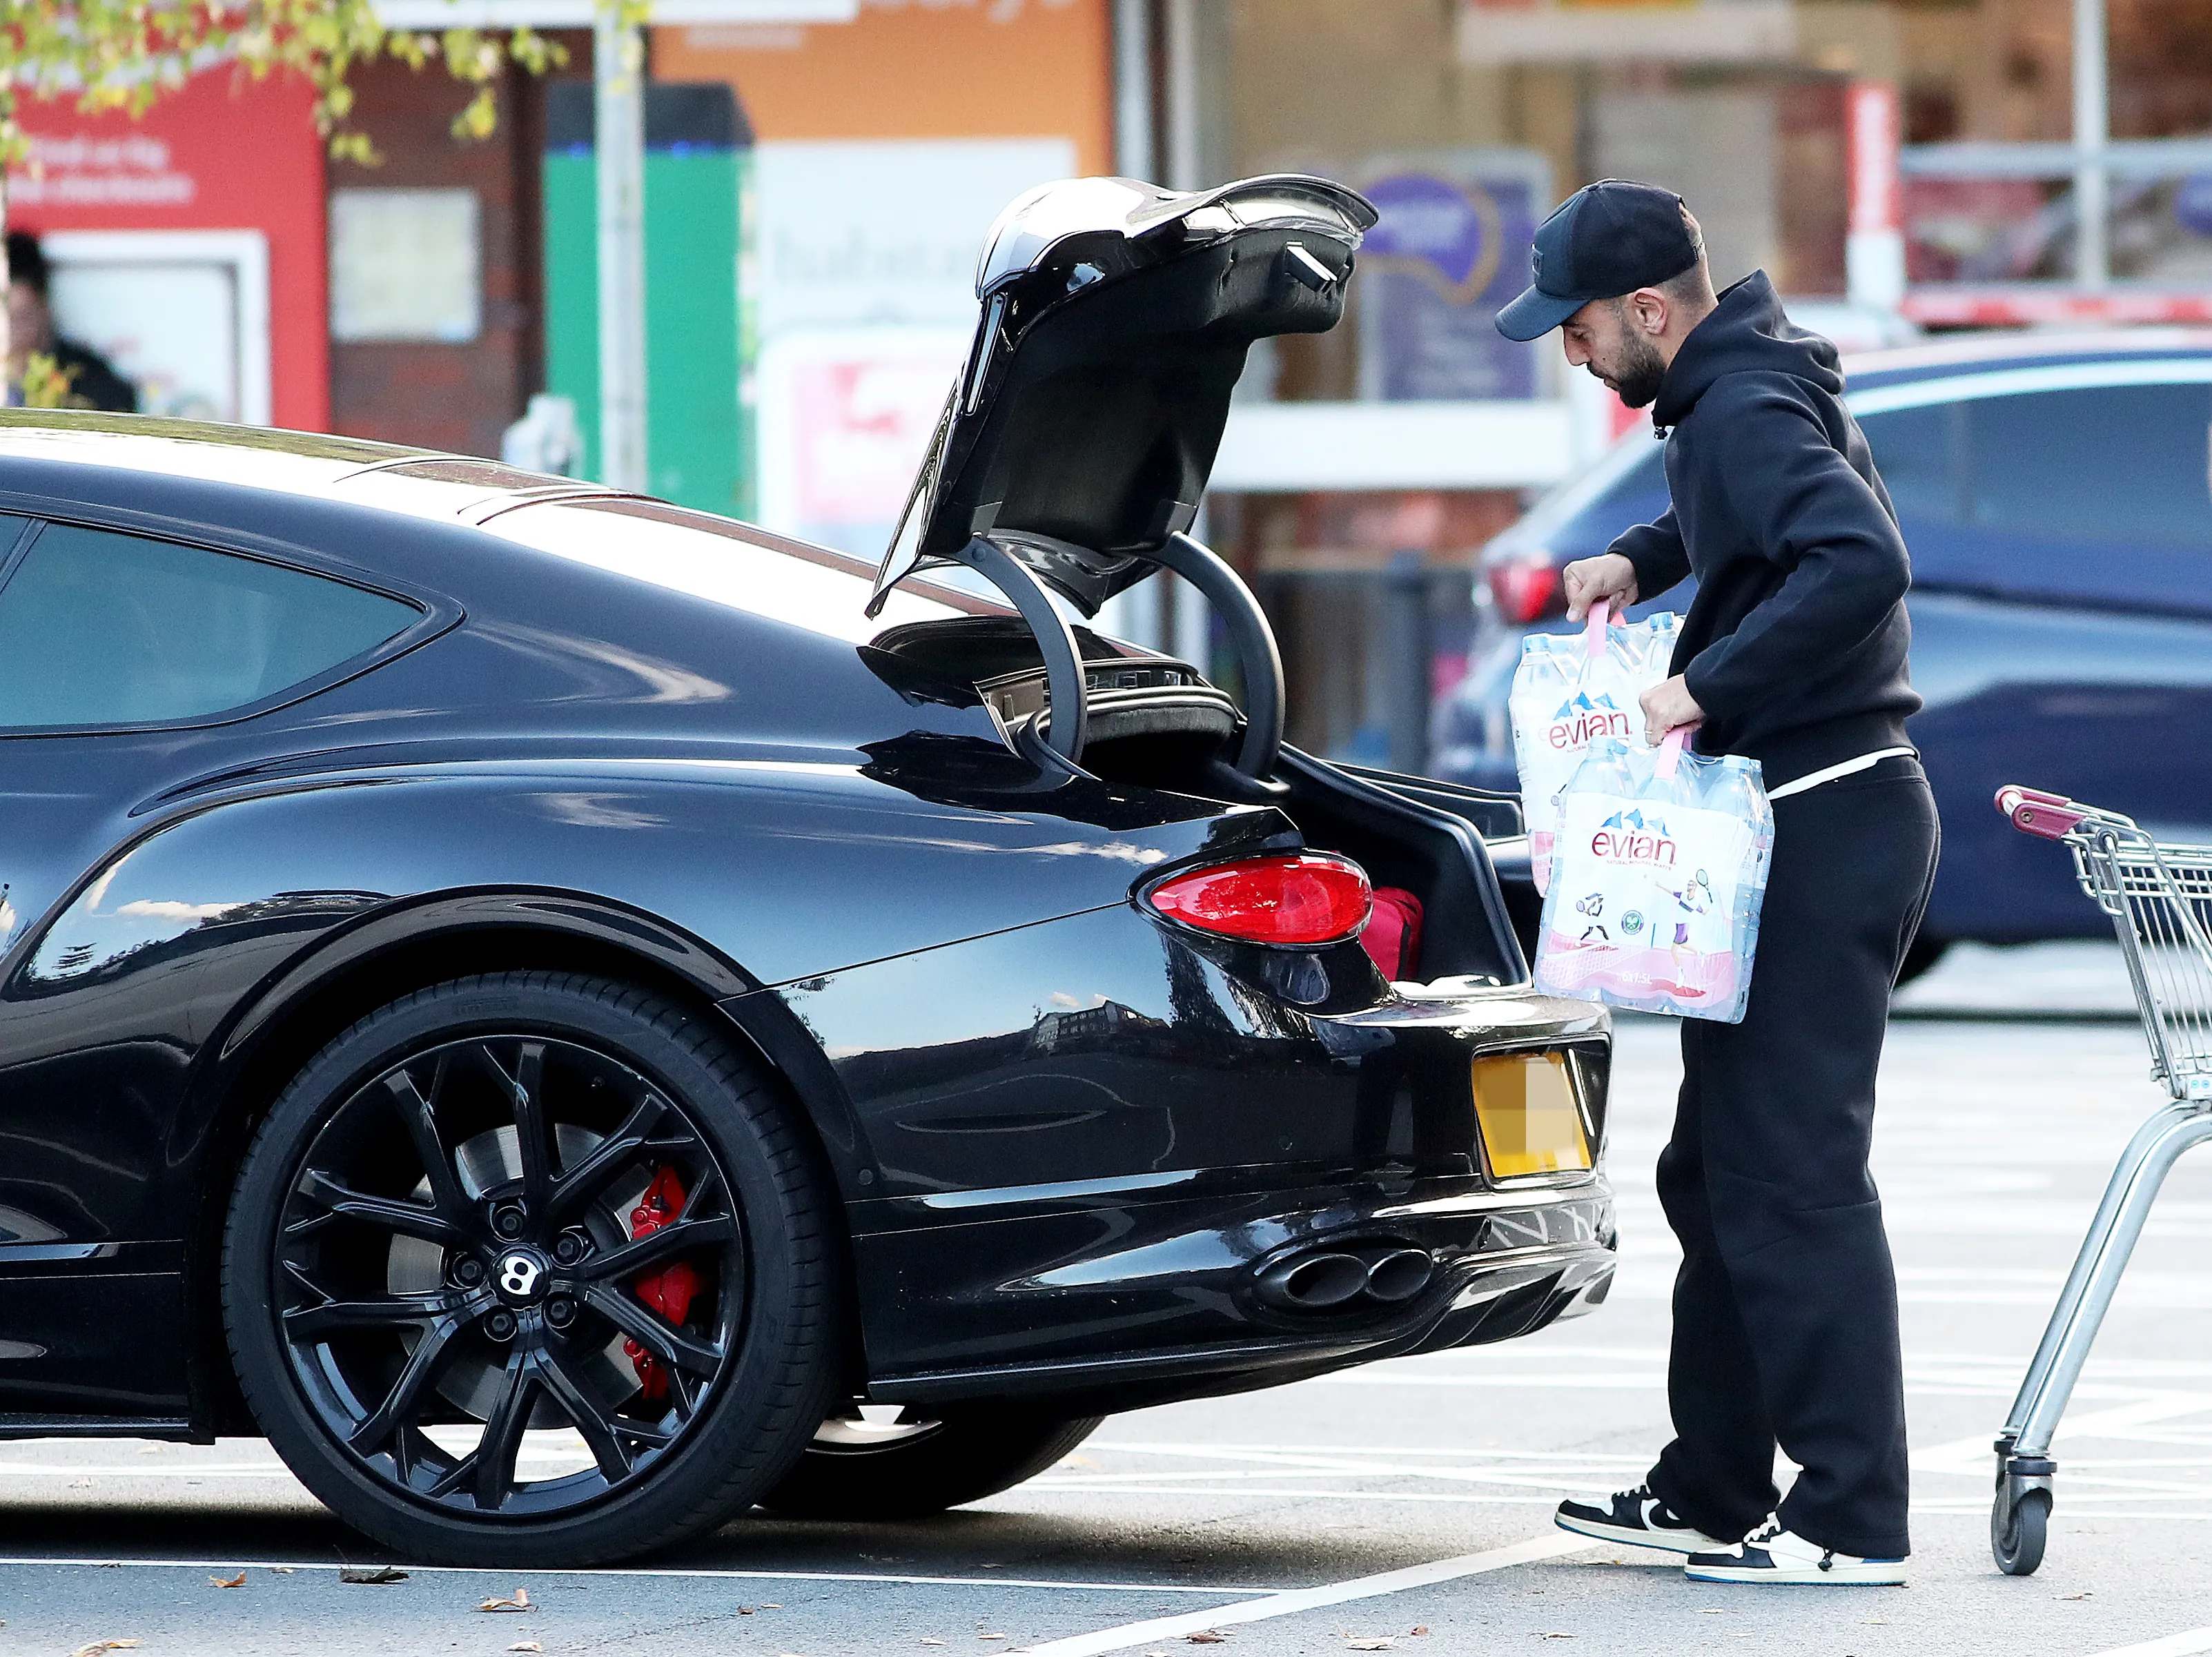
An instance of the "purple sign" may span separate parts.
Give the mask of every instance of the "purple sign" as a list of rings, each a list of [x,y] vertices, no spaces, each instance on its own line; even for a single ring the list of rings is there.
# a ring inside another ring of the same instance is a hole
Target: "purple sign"
[[[1540,159],[1513,154],[1478,154],[1387,172],[1364,186],[1382,216],[1365,238],[1360,257],[1361,392],[1367,398],[1388,401],[1533,398],[1538,391],[1536,348],[1504,340],[1494,329],[1495,315],[1530,279],[1532,237],[1548,197]]]
[[[2199,236],[2212,236],[2212,173],[2197,173],[2184,179],[2177,189],[2173,203],[2173,210],[2177,222],[2185,229]]]

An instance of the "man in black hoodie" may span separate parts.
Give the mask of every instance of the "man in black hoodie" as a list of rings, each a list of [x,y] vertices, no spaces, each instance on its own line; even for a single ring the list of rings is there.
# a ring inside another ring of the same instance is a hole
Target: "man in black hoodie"
[[[1673,1136],[1658,1164],[1659,1194],[1685,1254],[1674,1291],[1669,1400],[1676,1433],[1643,1485],[1604,1502],[1563,1502],[1558,1521],[1570,1531],[1685,1553],[1692,1579],[1764,1582],[1901,1584],[1908,1545],[1906,1442],[1894,1275],[1867,1156],[1889,994],[1919,923],[1934,873],[1939,831],[1933,800],[1902,721],[1921,705],[1908,680],[1907,554],[1864,438],[1844,405],[1835,347],[1790,325],[1763,272],[1714,294],[1696,222],[1672,191],[1609,179],[1581,190],[1538,230],[1535,284],[1499,314],[1500,331],[1521,340],[1562,328],[1567,357],[1652,416],[1665,443],[1669,511],[1564,572],[1573,619],[1602,599],[1618,609],[1697,580],[1668,678],[1643,697],[1646,742],[1693,725],[1698,751],[1756,758],[1774,806],[1775,841],[1747,1011],[1741,1024],[1683,1021],[1684,1078]],[[1771,1474],[1777,1443],[1802,1471],[1780,1502]]]

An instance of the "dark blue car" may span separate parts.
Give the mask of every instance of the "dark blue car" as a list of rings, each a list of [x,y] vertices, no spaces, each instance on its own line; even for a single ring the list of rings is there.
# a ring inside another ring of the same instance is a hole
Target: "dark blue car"
[[[2007,942],[2104,934],[2106,920],[2082,901],[2062,850],[2011,832],[1990,803],[1999,785],[2019,780],[2130,814],[2166,839],[2212,840],[2212,331],[2146,331],[2094,336],[1979,337],[1847,358],[1847,395],[1894,501],[1913,560],[1911,673],[1927,707],[1910,724],[1942,807],[1945,839],[1940,874],[1911,970],[1924,968],[1952,939]],[[1438,710],[1434,768],[1439,777],[1490,788],[1516,786],[1506,700],[1524,632],[1565,628],[1559,572],[1566,562],[1604,551],[1621,530],[1658,516],[1668,501],[1660,447],[1644,429],[1554,492],[1484,550],[1475,599],[1484,619],[1470,674]],[[1692,588],[1685,585],[1631,612],[1686,608]]]

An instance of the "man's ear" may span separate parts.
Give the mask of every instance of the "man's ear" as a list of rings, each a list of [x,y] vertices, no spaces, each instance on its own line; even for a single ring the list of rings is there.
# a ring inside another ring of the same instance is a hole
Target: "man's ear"
[[[1652,288],[1638,288],[1628,297],[1627,308],[1638,330],[1655,339],[1665,334],[1668,324],[1670,307],[1668,297]]]

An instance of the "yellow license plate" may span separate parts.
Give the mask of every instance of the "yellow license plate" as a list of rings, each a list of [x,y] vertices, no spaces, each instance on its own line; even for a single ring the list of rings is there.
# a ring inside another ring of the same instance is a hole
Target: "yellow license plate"
[[[1509,1178],[1591,1168],[1592,1157],[1564,1053],[1545,1053],[1478,1058],[1472,1062],[1474,1101],[1482,1141],[1492,1177]]]

